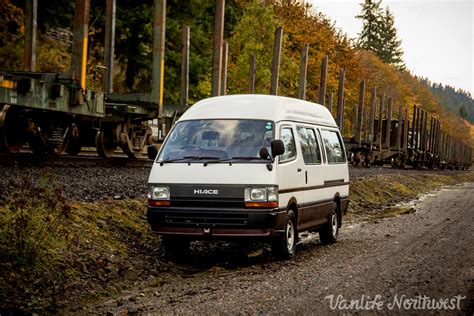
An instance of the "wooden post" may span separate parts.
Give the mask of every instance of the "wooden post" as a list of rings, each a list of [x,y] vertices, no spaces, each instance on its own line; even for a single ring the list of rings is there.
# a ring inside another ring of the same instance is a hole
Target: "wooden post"
[[[153,67],[152,76],[152,89],[151,96],[153,103],[158,105],[158,118],[163,119],[163,101],[164,79],[164,66],[165,44],[166,20],[166,0],[154,0],[154,13],[153,36],[153,59],[152,63]]]
[[[301,54],[300,71],[299,93],[299,98],[303,100],[307,99],[306,98],[306,92],[307,76],[307,72],[308,56],[309,46],[305,45],[302,50]]]
[[[327,74],[328,61],[328,57],[327,55],[323,58],[322,62],[321,75],[321,80],[319,90],[319,104],[324,105],[325,105],[326,90]]]
[[[106,15],[105,32],[104,55],[104,64],[107,69],[105,77],[105,92],[112,92],[113,90],[114,59],[115,28],[116,4],[116,0],[106,0]]]
[[[273,95],[277,95],[278,93],[278,87],[279,75],[281,55],[281,54],[283,31],[282,27],[278,27],[275,32],[274,47],[274,51],[272,63],[272,71],[271,90],[270,94]]]
[[[358,111],[357,112],[358,114],[354,132],[355,138],[355,142],[359,144],[360,147],[361,143],[361,136],[362,120],[363,112],[365,97],[365,80],[362,80],[360,83]]]
[[[25,15],[25,41],[24,45],[23,68],[26,71],[35,71],[36,67],[37,26],[37,0],[26,0]]]
[[[404,116],[403,135],[403,142],[402,144],[404,153],[406,158],[408,146],[408,139],[409,121],[409,116],[408,107],[407,109],[406,107]]]
[[[187,106],[189,98],[189,55],[190,33],[190,29],[188,25],[183,25],[182,30],[182,37],[181,60],[181,87],[180,106]]]
[[[256,63],[256,57],[254,54],[250,56],[249,61],[250,66],[249,69],[249,80],[248,93],[251,94],[255,93],[255,81]]]
[[[378,132],[379,148],[380,152],[382,152],[383,146],[383,113],[385,98],[385,94],[381,94],[383,95],[380,95],[379,103],[379,107],[378,128]]]
[[[333,108],[333,103],[334,93],[331,91],[329,95],[328,105],[327,107],[329,111],[331,114],[332,116]]]
[[[371,96],[370,116],[369,121],[369,129],[368,134],[370,144],[370,148],[372,148],[373,141],[374,137],[374,128],[375,112],[375,108],[376,98],[377,88],[375,87],[372,89]]]
[[[359,107],[356,103],[353,108],[353,115],[352,126],[354,133],[354,141],[357,143],[359,143],[357,134],[358,128]]]
[[[212,96],[216,96],[220,95],[221,91],[222,62],[223,44],[224,17],[225,7],[225,0],[215,0],[215,24],[214,28],[213,49],[213,53],[212,80]]]
[[[71,72],[78,82],[80,87],[85,90],[86,88],[87,57],[88,47],[88,31],[90,7],[90,0],[76,0],[75,3],[74,28],[71,62]]]
[[[391,96],[388,100],[387,118],[386,133],[385,144],[388,150],[390,150],[390,136],[391,128],[392,110],[392,104],[393,100]]]
[[[411,133],[410,146],[412,150],[414,149],[415,139],[415,132],[416,110],[416,105],[414,105],[413,111],[413,115],[411,127]]]
[[[228,54],[228,45],[227,41],[224,41],[223,47],[222,58],[222,63],[221,82],[221,88],[220,95],[226,95],[227,72]]]
[[[363,133],[362,131],[363,136],[361,142],[363,141],[366,142],[368,141],[368,112],[366,107],[364,107],[363,110],[362,128]]]
[[[338,98],[337,119],[337,124],[339,128],[341,134],[343,133],[344,121],[344,85],[345,73],[344,69],[341,69],[340,72],[339,77],[338,94]]]
[[[400,154],[401,146],[402,128],[403,121],[402,118],[403,114],[403,110],[402,103],[400,103],[399,108],[398,118],[397,133],[397,137],[395,146],[399,152]]]
[[[420,123],[420,107],[416,108],[416,112],[415,129],[415,149],[418,150],[419,150],[420,142],[420,136],[419,138],[420,132],[420,127],[419,129]]]

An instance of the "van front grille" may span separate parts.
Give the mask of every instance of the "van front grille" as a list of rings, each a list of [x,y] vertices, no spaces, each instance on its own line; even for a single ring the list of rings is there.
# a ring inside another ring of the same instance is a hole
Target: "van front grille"
[[[169,213],[164,216],[166,224],[173,224],[183,226],[191,226],[214,227],[223,225],[242,226],[248,224],[248,215],[244,214],[225,214],[203,213],[175,213],[171,214]]]
[[[208,199],[204,200],[196,199],[191,199],[181,198],[177,199],[173,197],[170,202],[172,206],[180,207],[203,208],[211,208],[209,209],[218,208],[245,208],[244,200],[226,199],[212,200]]]

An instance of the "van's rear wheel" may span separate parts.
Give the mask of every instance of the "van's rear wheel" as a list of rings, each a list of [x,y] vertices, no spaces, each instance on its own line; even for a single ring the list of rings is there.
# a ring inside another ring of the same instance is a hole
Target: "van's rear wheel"
[[[319,232],[320,238],[322,244],[330,244],[335,242],[337,238],[339,230],[339,209],[337,203],[333,202],[333,204],[331,212],[329,216],[328,221],[327,223],[323,225]]]
[[[166,236],[162,236],[162,243],[164,247],[165,253],[166,256],[170,258],[178,258],[182,257],[186,254],[189,249],[190,243],[190,239],[184,237],[178,236],[172,236],[164,235]]]
[[[284,234],[276,237],[272,242],[272,253],[275,258],[280,259],[288,259],[294,256],[295,254],[297,239],[296,219],[295,214],[292,210],[289,210],[287,214]]]

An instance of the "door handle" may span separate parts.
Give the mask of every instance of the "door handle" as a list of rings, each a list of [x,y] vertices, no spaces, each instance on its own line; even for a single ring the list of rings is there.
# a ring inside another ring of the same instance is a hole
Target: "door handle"
[[[305,171],[305,179],[306,185],[308,182],[308,173],[309,172]]]
[[[302,169],[301,168],[297,168],[297,171],[298,173],[302,171]]]

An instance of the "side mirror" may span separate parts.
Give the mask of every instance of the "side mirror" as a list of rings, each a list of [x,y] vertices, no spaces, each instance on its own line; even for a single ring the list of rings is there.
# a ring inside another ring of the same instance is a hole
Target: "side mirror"
[[[282,155],[285,151],[284,144],[282,140],[274,140],[271,142],[271,146],[272,156],[275,157],[279,155]]]
[[[147,147],[147,154],[149,159],[154,160],[155,160],[156,157],[158,153],[158,149],[157,149],[156,145],[152,144]]]

